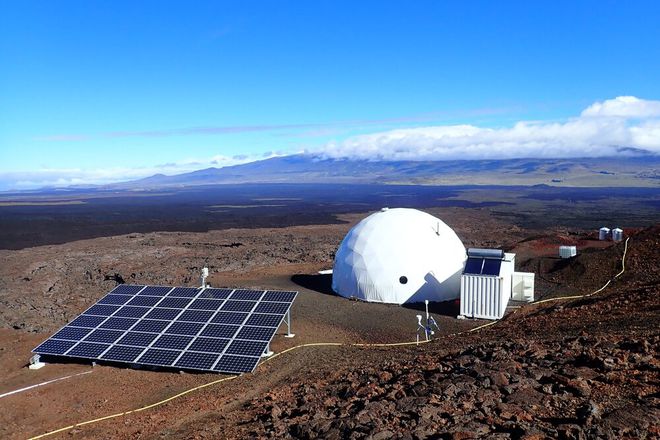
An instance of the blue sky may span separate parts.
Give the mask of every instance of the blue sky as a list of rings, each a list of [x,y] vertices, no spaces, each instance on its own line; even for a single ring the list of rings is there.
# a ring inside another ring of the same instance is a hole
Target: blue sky
[[[0,189],[71,183],[102,183],[164,172],[168,174],[303,151],[316,151],[332,156],[399,158],[453,158],[468,150],[468,157],[507,157],[541,154],[548,148],[531,148],[542,138],[565,146],[550,155],[573,155],[597,150],[599,144],[636,143],[655,153],[660,146],[657,105],[660,98],[660,1],[594,1],[500,2],[486,1],[280,1],[236,2],[94,1],[0,1]],[[604,114],[611,119],[582,121],[593,105],[619,109],[622,104],[634,107],[632,119],[628,110]],[[569,152],[574,121],[582,122],[578,135],[600,129]],[[476,136],[489,148],[479,149],[464,140]],[[633,101],[616,97],[637,97]]]

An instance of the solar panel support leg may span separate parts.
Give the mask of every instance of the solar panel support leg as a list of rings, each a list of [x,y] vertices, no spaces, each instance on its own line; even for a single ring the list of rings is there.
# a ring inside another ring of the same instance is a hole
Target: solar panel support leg
[[[274,353],[274,352],[270,350],[270,342],[266,347],[263,354],[262,353],[262,357],[269,357],[273,355]]]
[[[291,332],[291,312],[290,308],[287,312],[286,317],[287,330],[287,334],[284,336],[287,338],[292,338],[296,335],[292,333]]]

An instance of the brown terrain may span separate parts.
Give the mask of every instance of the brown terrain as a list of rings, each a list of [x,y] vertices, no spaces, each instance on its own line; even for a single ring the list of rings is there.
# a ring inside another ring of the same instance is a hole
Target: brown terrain
[[[199,389],[154,407],[66,429],[46,438],[307,438],[433,439],[658,438],[660,434],[659,286],[660,226],[625,230],[630,239],[623,273],[602,292],[585,298],[521,305],[496,324],[471,332],[486,321],[456,320],[456,304],[432,304],[432,309],[442,330],[430,344],[365,348],[349,344],[393,343],[415,340],[416,308],[354,302],[332,294],[328,276],[318,275],[317,270],[331,268],[335,250],[348,229],[367,214],[340,215],[341,224],[193,232],[159,232],[113,236],[17,250],[0,250],[0,394],[68,375],[90,372],[0,398],[0,438],[27,438],[107,416],[146,407],[190,389],[225,378],[229,380]],[[119,283],[195,285],[202,266],[209,266],[211,285],[257,287],[301,291],[292,309],[293,340],[276,335],[271,348],[279,354],[261,363],[253,373],[237,376],[184,373],[77,363],[54,363],[36,371],[25,368],[33,348]],[[483,209],[448,208],[427,210],[452,226],[466,246],[501,247],[517,253],[517,270],[536,271],[536,297],[548,298],[592,293],[621,271],[624,243],[598,242],[594,232],[562,227],[534,230],[508,224]],[[578,257],[562,261],[556,255],[559,244],[577,244]]]

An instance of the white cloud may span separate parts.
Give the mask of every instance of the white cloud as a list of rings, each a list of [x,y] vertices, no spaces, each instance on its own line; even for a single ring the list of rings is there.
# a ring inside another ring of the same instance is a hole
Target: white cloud
[[[633,96],[621,96],[614,99],[594,103],[582,112],[581,116],[585,117],[594,116],[606,116],[628,118],[641,118],[660,117],[660,101],[646,100],[637,98]]]
[[[138,179],[158,174],[172,175],[194,171],[205,168],[214,167],[219,168],[251,162],[277,156],[279,154],[271,152],[267,155],[248,155],[232,156],[216,155],[212,157],[199,159],[189,158],[178,162],[166,163],[149,167],[139,167],[133,168],[121,167],[90,169],[68,168],[44,168],[32,171],[0,172],[0,191],[14,189],[19,190],[49,187],[63,187],[75,185],[100,185]]]
[[[611,156],[626,148],[642,149],[654,154],[660,153],[660,101],[645,100],[633,97],[620,97],[593,104],[583,111],[580,116],[563,122],[527,121],[518,122],[511,127],[499,128],[486,128],[470,125],[433,126],[394,130],[352,137],[340,142],[331,142],[317,152],[326,157],[383,160],[439,160],[462,159],[495,159],[528,157],[543,158]]]

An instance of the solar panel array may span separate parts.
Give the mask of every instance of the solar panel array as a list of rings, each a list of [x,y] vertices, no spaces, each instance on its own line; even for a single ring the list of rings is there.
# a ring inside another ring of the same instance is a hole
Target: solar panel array
[[[464,274],[487,275],[495,276],[499,276],[502,259],[474,257],[468,257],[467,261],[465,265]]]
[[[252,372],[256,366],[296,297],[297,292],[238,289],[196,288],[132,285],[120,285],[32,351],[41,354],[164,367],[232,373]]]

